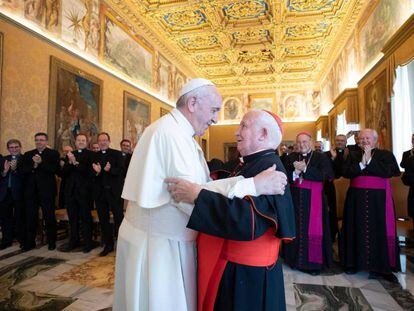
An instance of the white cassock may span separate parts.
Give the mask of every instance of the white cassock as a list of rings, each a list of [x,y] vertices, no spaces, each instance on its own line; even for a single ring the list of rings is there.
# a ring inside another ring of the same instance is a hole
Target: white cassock
[[[125,181],[122,197],[129,201],[125,216],[119,230],[116,258],[114,300],[113,311],[144,311],[148,310],[159,311],[175,310],[180,311],[195,311],[197,306],[196,267],[196,257],[195,240],[198,233],[186,227],[194,205],[173,202],[164,179],[168,177],[176,177],[200,184],[206,184],[209,180],[209,171],[201,149],[193,137],[194,131],[190,122],[175,108],[171,113],[158,120],[146,128],[133,154]],[[235,196],[242,197],[248,194],[255,195],[256,190],[252,179],[239,177],[211,182],[204,187],[231,197]]]

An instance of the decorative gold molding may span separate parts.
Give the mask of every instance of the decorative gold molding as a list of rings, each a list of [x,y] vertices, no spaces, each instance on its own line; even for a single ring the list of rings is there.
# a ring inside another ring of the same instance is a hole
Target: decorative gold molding
[[[397,31],[386,43],[381,51],[383,53],[386,58],[396,51],[408,38],[414,34],[414,14],[412,14],[409,18]]]

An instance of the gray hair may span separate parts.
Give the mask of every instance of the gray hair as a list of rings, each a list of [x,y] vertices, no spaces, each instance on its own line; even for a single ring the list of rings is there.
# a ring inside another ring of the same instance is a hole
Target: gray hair
[[[263,148],[273,149],[277,149],[280,144],[282,140],[282,134],[280,129],[275,119],[268,113],[262,110],[252,109],[247,113],[253,114],[256,121],[254,125],[263,129],[267,129],[269,136],[268,141],[263,144]]]

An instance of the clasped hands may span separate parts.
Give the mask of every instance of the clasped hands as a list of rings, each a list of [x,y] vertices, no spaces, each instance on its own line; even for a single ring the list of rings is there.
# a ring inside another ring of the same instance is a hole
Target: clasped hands
[[[295,169],[295,173],[298,175],[306,170],[306,165],[307,167],[305,160],[300,160],[302,161],[295,161],[293,164],[293,165]]]
[[[276,171],[276,167],[275,165],[265,170],[253,177],[257,195],[283,195],[287,184],[287,178],[284,172]],[[199,185],[180,178],[166,178],[165,181],[168,185],[168,190],[173,198],[177,202],[183,202],[193,204],[203,187]]]
[[[101,167],[100,163],[93,163],[92,166],[95,172],[98,174],[102,171],[102,167]],[[110,162],[107,162],[104,168],[104,171],[109,172],[111,168],[111,166]]]

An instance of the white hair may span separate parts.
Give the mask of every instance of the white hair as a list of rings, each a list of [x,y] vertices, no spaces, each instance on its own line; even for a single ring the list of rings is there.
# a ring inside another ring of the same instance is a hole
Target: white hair
[[[253,115],[255,121],[255,125],[261,129],[266,129],[268,134],[269,139],[264,143],[263,148],[273,149],[277,149],[280,144],[282,140],[282,134],[279,125],[272,115],[271,115],[265,111],[256,109],[251,109],[248,113]]]

